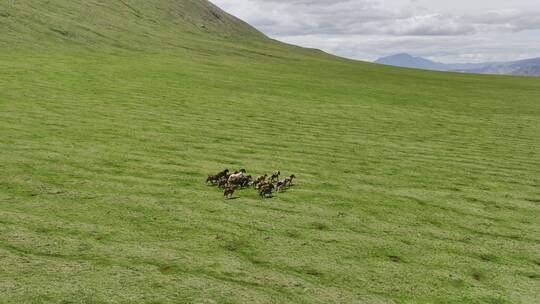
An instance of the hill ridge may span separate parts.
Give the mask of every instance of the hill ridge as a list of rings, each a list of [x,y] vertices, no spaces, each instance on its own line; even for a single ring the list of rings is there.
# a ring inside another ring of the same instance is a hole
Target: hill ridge
[[[105,1],[101,0],[87,1],[50,0],[46,2],[42,1],[14,2],[0,4],[0,44],[11,45],[21,45],[30,44],[34,46],[55,45],[59,43],[73,43],[91,46],[95,44],[112,44],[136,47],[144,47],[166,45],[170,42],[180,42],[184,39],[195,39],[199,36],[210,35],[218,39],[228,39],[262,41],[268,40],[265,35],[243,21],[227,13],[207,0],[155,0],[151,1],[131,0]]]

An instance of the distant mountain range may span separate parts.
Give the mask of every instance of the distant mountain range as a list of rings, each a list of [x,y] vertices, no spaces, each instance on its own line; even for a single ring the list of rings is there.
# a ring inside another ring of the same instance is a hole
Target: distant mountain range
[[[375,63],[394,66],[429,70],[444,71],[449,71],[467,73],[490,74],[509,75],[532,76],[540,76],[540,58],[529,59],[510,62],[496,62],[476,63],[454,64],[449,64],[437,62],[420,57],[415,57],[411,55],[403,53],[378,59]]]

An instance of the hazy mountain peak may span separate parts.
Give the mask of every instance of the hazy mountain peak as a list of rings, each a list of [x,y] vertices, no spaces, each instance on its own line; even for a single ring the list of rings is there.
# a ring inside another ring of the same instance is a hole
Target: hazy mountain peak
[[[476,63],[454,64],[449,64],[437,62],[421,57],[416,57],[406,53],[400,53],[398,54],[389,56],[378,59],[375,63],[393,66],[431,70],[460,72],[467,73],[492,74],[517,75],[530,76],[540,76],[540,58],[536,58],[510,62],[496,62]]]
[[[402,53],[393,55],[381,58],[376,61],[376,63],[395,66],[403,67],[424,69],[435,70],[444,70],[441,63],[434,62],[430,60],[420,57],[415,57],[407,53]]]

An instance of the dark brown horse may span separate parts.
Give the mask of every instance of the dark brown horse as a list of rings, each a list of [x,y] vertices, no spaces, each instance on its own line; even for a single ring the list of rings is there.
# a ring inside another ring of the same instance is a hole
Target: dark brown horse
[[[219,177],[216,176],[218,175],[209,175],[206,180],[207,185],[208,183],[212,183],[210,184],[214,185],[219,182]]]
[[[259,195],[263,198],[271,197],[273,189],[275,188],[273,184],[270,183],[262,185],[259,189]]]
[[[228,179],[225,175],[224,177],[220,178],[217,183],[218,187],[224,189],[227,187],[228,183]]]
[[[224,170],[215,175],[219,180],[221,178],[228,175],[229,174],[229,170],[227,169]]]
[[[279,192],[284,191],[287,185],[287,179],[285,179],[280,181],[276,184],[276,188],[277,192]]]

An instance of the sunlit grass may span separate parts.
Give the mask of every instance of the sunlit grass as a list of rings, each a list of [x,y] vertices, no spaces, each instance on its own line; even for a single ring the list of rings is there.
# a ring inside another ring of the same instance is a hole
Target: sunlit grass
[[[506,303],[534,303],[538,297],[540,228],[538,224],[540,195],[540,83],[535,79],[420,72],[349,61],[272,42],[247,43],[222,36],[179,34],[178,46],[142,45],[136,51],[98,41],[95,46],[67,42],[24,48],[31,36],[20,35],[18,48],[2,47],[0,55],[0,303]],[[298,176],[296,187],[263,201],[252,188],[235,193],[238,199],[226,201],[219,189],[203,184],[207,174],[226,169],[245,168],[255,176],[277,170]],[[133,34],[124,41],[135,43],[139,37]]]

